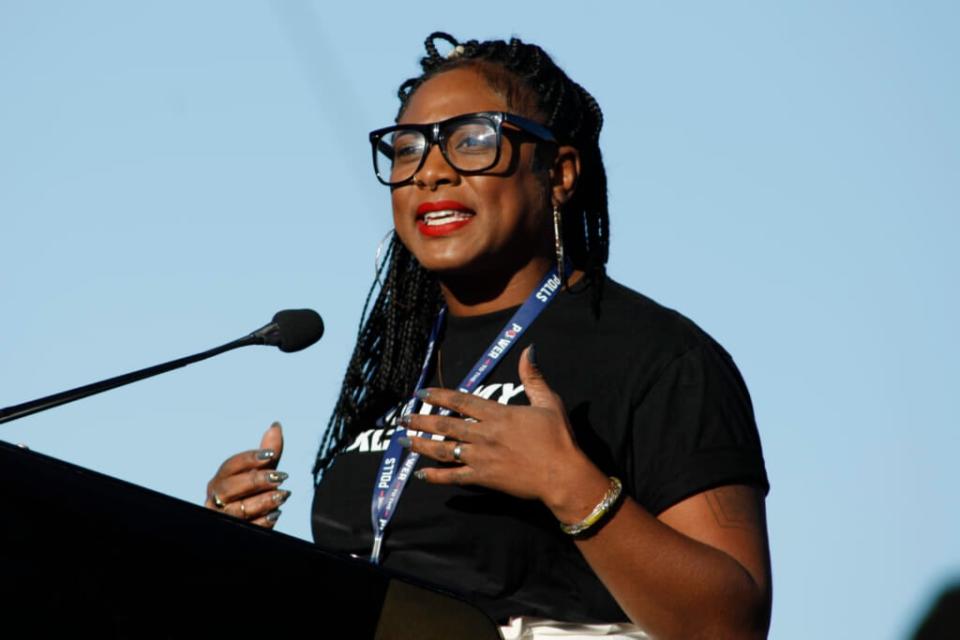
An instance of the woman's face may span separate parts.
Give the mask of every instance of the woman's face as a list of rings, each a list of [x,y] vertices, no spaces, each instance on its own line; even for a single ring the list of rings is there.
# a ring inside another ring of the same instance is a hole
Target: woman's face
[[[431,148],[421,168],[411,181],[391,189],[395,229],[404,245],[412,252],[423,267],[440,275],[498,274],[515,272],[537,261],[550,260],[553,250],[553,237],[549,180],[546,170],[537,168],[534,159],[536,143],[532,137],[515,133],[509,124],[504,124],[499,163],[481,174],[461,174],[448,164],[437,146]],[[424,83],[410,98],[399,122],[424,124],[438,122],[455,116],[482,111],[510,111],[505,101],[490,88],[484,78],[475,69],[463,68],[441,73]],[[427,224],[425,217],[429,211],[459,211],[452,218],[434,213],[431,223],[447,221],[447,224]]]

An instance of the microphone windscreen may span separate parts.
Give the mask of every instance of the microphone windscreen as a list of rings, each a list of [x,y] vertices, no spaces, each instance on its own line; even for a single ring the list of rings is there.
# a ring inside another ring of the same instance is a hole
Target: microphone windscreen
[[[291,309],[277,312],[273,318],[273,322],[277,325],[280,338],[279,349],[284,352],[294,352],[307,348],[319,340],[324,332],[323,322],[319,314],[311,309]]]

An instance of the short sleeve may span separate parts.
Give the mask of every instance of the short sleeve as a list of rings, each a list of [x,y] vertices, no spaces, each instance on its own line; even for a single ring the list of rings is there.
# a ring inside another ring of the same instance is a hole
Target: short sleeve
[[[769,489],[759,436],[748,391],[739,372],[729,355],[717,344],[711,341],[690,349],[666,365],[635,403],[632,413],[629,472],[635,498],[651,512],[657,514],[688,497],[711,488],[727,484],[746,484],[759,487],[766,493]]]

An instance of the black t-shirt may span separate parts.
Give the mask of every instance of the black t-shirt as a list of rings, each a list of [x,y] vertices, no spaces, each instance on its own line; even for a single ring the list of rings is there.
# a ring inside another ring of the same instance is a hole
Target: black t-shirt
[[[475,394],[506,404],[529,404],[517,374],[518,356],[526,345],[535,342],[538,362],[548,384],[563,399],[580,447],[603,472],[622,479],[625,491],[654,516],[689,496],[716,486],[737,483],[768,488],[760,444],[747,389],[730,356],[690,320],[608,279],[605,283],[599,316],[593,312],[589,284],[561,293],[498,364]],[[434,485],[410,479],[386,535],[382,565],[464,595],[501,623],[512,616],[526,615],[581,622],[614,622],[628,619],[545,506],[482,488]],[[315,543],[324,548],[368,558],[372,542],[370,507],[375,475],[393,429],[370,426],[338,456],[315,491],[312,520]],[[449,315],[440,345],[442,381],[454,389],[512,315],[516,308],[463,319]],[[429,386],[440,386],[436,366]],[[417,467],[437,464],[422,457]]]

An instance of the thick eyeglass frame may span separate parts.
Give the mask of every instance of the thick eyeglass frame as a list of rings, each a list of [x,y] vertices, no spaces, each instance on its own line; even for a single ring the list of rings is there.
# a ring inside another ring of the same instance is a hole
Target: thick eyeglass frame
[[[446,162],[457,171],[464,174],[474,174],[489,170],[499,162],[502,148],[502,123],[508,123],[529,134],[545,142],[556,143],[556,138],[548,128],[527,118],[506,112],[478,112],[456,116],[439,122],[425,124],[399,124],[371,131],[369,137],[372,147],[374,169],[377,179],[386,186],[398,186],[412,181],[421,169],[433,145],[438,146]],[[459,121],[486,119],[493,125],[496,136],[496,154],[488,166],[466,170],[458,167],[447,154],[446,143],[447,132],[453,129]],[[416,167],[409,178],[394,182],[382,178],[378,170],[377,153],[384,146],[384,156],[391,157],[386,151],[391,147],[382,138],[397,131],[415,131],[422,134],[427,143]]]

